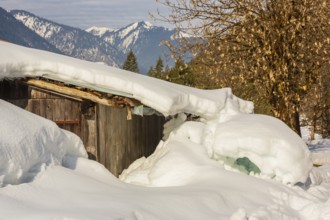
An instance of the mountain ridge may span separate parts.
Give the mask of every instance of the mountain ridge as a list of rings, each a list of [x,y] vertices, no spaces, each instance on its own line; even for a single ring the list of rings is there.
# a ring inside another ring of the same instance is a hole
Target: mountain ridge
[[[167,28],[153,25],[151,23],[143,21],[139,21],[128,25],[122,28],[110,31],[106,31],[101,34],[97,29],[97,27],[86,29],[88,31],[95,34],[99,34],[100,38],[114,46],[115,46],[125,54],[127,54],[131,50],[136,54],[139,67],[142,72],[146,73],[150,67],[155,65],[158,58],[160,57],[163,59],[165,66],[172,66],[174,63],[174,61],[168,59],[165,55],[170,53],[169,49],[165,45],[161,44],[162,41],[167,40],[173,42],[172,36],[175,36],[175,31]]]
[[[117,29],[106,27],[91,27],[85,30],[65,25],[43,18],[24,10],[11,10],[9,14],[18,21],[30,31],[32,31],[37,36],[41,38],[58,52],[69,56],[94,62],[102,62],[108,65],[118,67],[122,67],[128,53],[132,50],[136,56],[139,67],[141,73],[146,74],[150,67],[155,66],[158,58],[162,58],[165,66],[173,66],[174,62],[165,55],[170,53],[169,49],[164,45],[160,41],[169,41],[173,42],[173,36],[175,36],[175,31],[164,27],[156,26],[148,22],[142,21],[133,23],[121,28]]]
[[[10,12],[0,7],[0,39],[23,46],[39,49],[61,54],[61,51],[52,45],[46,40],[39,36],[28,28],[23,24],[16,19]]]
[[[95,62],[103,62],[109,65],[119,67],[121,62],[123,58],[123,54],[115,48],[110,45],[99,38],[85,31],[78,28],[72,27],[54,22],[44,18],[38,16],[26,11],[22,10],[10,10],[11,13],[16,19],[20,21],[27,27],[46,40],[51,44],[61,51],[63,54],[77,58]]]

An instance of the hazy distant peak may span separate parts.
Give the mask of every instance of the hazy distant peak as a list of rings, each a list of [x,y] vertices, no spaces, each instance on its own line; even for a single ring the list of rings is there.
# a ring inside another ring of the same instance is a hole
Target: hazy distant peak
[[[116,31],[117,30],[112,28],[106,27],[98,27],[95,26],[91,27],[85,30],[85,31],[90,33],[96,36],[102,37],[105,33],[112,32]]]
[[[141,26],[147,29],[154,27],[155,26],[151,23],[147,21],[140,21],[142,22],[138,22],[139,26]]]

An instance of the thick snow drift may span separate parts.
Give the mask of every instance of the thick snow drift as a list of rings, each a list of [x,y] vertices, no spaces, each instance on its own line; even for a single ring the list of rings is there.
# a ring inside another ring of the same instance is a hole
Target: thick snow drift
[[[50,121],[19,108],[0,99],[0,119],[1,117],[0,132],[0,187],[9,184],[17,184],[30,181],[41,171],[52,165],[62,165],[63,159],[67,156],[86,157],[87,155],[80,139],[75,135],[62,129],[58,128],[56,124]]]
[[[142,158],[131,165],[120,177],[124,181],[140,185],[153,186],[184,185],[188,183],[190,179],[203,173],[204,168],[210,166],[220,167],[219,162],[224,165],[224,168],[249,173],[256,173],[265,178],[272,178],[281,181],[286,184],[294,184],[298,182],[305,182],[312,167],[310,157],[310,153],[302,139],[279,120],[268,116],[248,114],[237,114],[229,117],[228,121],[218,123],[213,121],[205,123],[201,122],[185,122],[171,133],[168,140],[159,144],[154,154],[147,158]]]

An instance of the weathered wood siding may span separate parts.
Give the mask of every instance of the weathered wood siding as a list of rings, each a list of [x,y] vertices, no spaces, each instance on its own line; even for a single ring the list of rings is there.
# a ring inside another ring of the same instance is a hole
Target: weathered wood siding
[[[36,114],[53,121],[61,128],[72,132],[76,134],[81,138],[88,153],[90,159],[96,159],[97,152],[96,143],[96,133],[95,110],[86,109],[86,112],[82,112],[81,109],[82,102],[55,94],[48,92],[43,91],[33,88],[29,88],[30,92],[29,91],[30,97],[28,103],[25,109]]]
[[[61,97],[56,95],[35,89],[31,89],[30,94],[31,97],[29,98],[28,103],[25,109],[36,114],[53,121],[60,127],[64,129],[72,132],[81,137],[81,121],[80,106],[80,102]]]
[[[102,105],[97,105],[97,119],[98,141],[98,161],[106,166],[113,174],[117,176],[135,160],[143,156],[149,156],[155,149],[162,137],[162,130],[165,119],[162,117],[154,115],[150,116],[144,116],[144,117],[133,115],[131,120],[127,120],[127,108],[109,107]]]

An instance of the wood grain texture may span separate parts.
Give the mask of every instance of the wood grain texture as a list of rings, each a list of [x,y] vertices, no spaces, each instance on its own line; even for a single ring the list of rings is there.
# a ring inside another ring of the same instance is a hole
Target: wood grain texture
[[[127,108],[111,107],[101,105],[97,105],[97,119],[98,141],[98,157],[100,162],[115,175],[117,176],[135,160],[143,156],[149,156],[155,149],[162,137],[162,133],[163,125],[165,120],[164,117],[154,116],[144,116],[144,117],[133,115],[131,120],[127,120]]]

